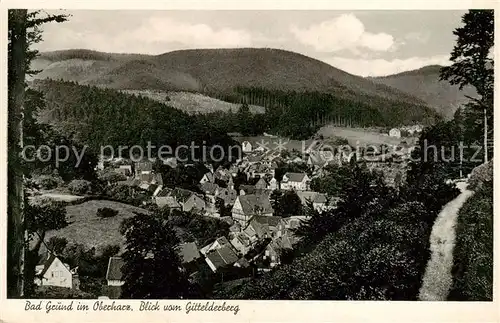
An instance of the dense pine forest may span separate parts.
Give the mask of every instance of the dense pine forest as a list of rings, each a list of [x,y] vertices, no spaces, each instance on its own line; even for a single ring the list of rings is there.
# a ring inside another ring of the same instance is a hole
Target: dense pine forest
[[[114,147],[139,145],[146,148],[149,140],[153,146],[169,145],[173,149],[183,144],[190,147],[192,141],[200,146],[203,142],[208,147],[216,144],[228,148],[236,144],[222,131],[204,123],[200,120],[181,111],[144,97],[125,94],[114,90],[82,85],[72,82],[46,80],[34,82],[33,87],[44,94],[46,108],[40,111],[40,119],[44,122],[51,123],[62,132],[75,138],[80,142],[94,149],[98,149],[102,146],[110,145]]]
[[[256,87],[249,88],[237,86],[231,95],[210,94],[215,97],[233,103],[242,103],[243,107],[236,114],[231,112],[216,112],[200,116],[218,128],[229,132],[237,131],[247,135],[257,135],[265,131],[302,140],[312,135],[319,127],[332,122],[349,126],[365,127],[370,126],[385,126],[392,127],[420,123],[429,124],[441,119],[433,110],[425,106],[386,100],[378,98],[358,96],[357,99],[349,99],[328,93],[316,92],[305,92],[270,90]],[[250,104],[263,106],[267,109],[264,115],[250,115],[246,106]]]

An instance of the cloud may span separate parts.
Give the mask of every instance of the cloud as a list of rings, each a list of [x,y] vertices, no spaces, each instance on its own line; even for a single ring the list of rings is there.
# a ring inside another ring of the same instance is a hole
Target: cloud
[[[410,32],[404,36],[405,39],[412,42],[427,43],[430,38],[430,34],[429,32],[423,33],[425,32]]]
[[[334,52],[347,49],[355,52],[360,48],[366,48],[375,51],[389,51],[395,44],[393,36],[385,33],[371,33],[366,31],[363,23],[353,14],[343,14],[331,20],[325,21],[318,24],[312,25],[305,29],[302,29],[292,25],[290,30],[297,40],[306,45],[314,48],[315,50],[323,52]]]
[[[186,47],[197,48],[237,47],[252,46],[252,35],[247,31],[240,29],[225,28],[215,29],[208,25],[204,24],[192,24],[180,22],[169,18],[151,17],[137,29],[131,33],[131,37],[139,41],[150,43],[176,43],[181,44]]]
[[[177,49],[198,48],[245,47],[251,47],[264,37],[259,34],[253,34],[246,30],[226,27],[217,28],[201,23],[191,23],[167,17],[151,16],[136,20],[136,26],[123,24],[125,18],[130,17],[123,15],[116,17],[120,26],[109,26],[105,28],[100,21],[95,21],[95,25],[88,25],[78,20],[71,20],[63,24],[47,24],[44,28],[44,41],[35,46],[41,50],[67,49],[74,48],[83,48],[111,52],[118,52],[158,54]]]
[[[334,57],[319,59],[333,66],[352,74],[363,76],[384,76],[421,68],[430,65],[448,65],[452,63],[449,60],[449,55],[435,55],[437,56],[425,57],[412,57],[404,59],[395,59],[391,60],[379,59],[359,59],[340,57]]]

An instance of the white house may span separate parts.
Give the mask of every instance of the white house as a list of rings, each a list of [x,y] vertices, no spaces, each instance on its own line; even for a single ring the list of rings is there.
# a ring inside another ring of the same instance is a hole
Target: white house
[[[309,187],[310,179],[307,175],[306,173],[295,173],[287,172],[283,177],[283,179],[281,183],[281,189],[286,190],[306,191]]]
[[[219,237],[213,242],[207,245],[200,249],[200,253],[204,255],[205,255],[211,251],[223,248],[224,247],[230,245],[229,241],[224,237]]]
[[[298,191],[297,194],[300,199],[303,206],[307,206],[310,203],[312,203],[313,208],[318,211],[323,211],[327,210],[331,208],[329,205],[327,205],[328,200],[326,194],[310,191]]]
[[[248,141],[243,141],[242,144],[242,150],[244,153],[248,153],[252,152],[252,144]]]
[[[266,187],[270,190],[274,190],[279,189],[279,184],[277,180],[273,177],[269,182],[268,187]]]
[[[36,272],[35,284],[39,286],[53,286],[70,288],[74,288],[74,279],[78,280],[76,273],[76,269],[71,270],[69,266],[61,261],[58,257],[51,253],[48,256],[41,264],[37,265],[35,270]]]
[[[400,138],[401,136],[401,131],[399,129],[395,128],[394,128],[389,131],[389,136],[392,137]]]
[[[200,184],[209,183],[214,183],[215,179],[214,174],[212,172],[208,172],[204,174],[200,181]]]
[[[245,227],[253,216],[256,215],[272,216],[274,211],[271,205],[268,195],[256,194],[239,195],[233,206],[232,211],[232,216],[234,220],[238,222],[244,227]]]

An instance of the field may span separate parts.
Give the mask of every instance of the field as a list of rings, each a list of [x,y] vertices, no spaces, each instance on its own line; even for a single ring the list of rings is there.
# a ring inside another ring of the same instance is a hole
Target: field
[[[392,145],[399,145],[404,138],[389,137],[388,134],[381,133],[374,130],[359,128],[349,128],[330,126],[325,126],[318,131],[318,134],[323,135],[324,138],[339,137],[347,139],[351,146],[361,145],[379,145],[383,144]]]
[[[300,152],[305,151],[313,143],[312,139],[302,141],[298,140],[290,140],[286,138],[281,137],[259,136],[244,136],[240,137],[234,137],[232,138],[241,143],[244,141],[247,141],[251,143],[253,149],[259,148],[260,146],[264,146],[272,150],[277,149],[280,142],[284,144],[284,147],[288,150],[296,150]]]
[[[161,102],[190,114],[199,113],[208,113],[218,111],[222,111],[226,112],[230,110],[236,112],[240,106],[239,104],[230,103],[197,93],[185,92],[161,91],[139,90],[124,90],[125,93],[140,95]],[[249,105],[250,111],[253,113],[264,113],[266,108],[254,105]]]
[[[95,247],[97,249],[106,245],[115,244],[122,246],[124,241],[122,236],[119,231],[120,225],[124,219],[134,216],[134,212],[147,214],[146,210],[125,204],[121,203],[103,200],[93,200],[75,205],[70,205],[66,206],[68,226],[60,230],[47,232],[46,241],[54,236],[66,238],[70,242],[79,243],[83,244],[88,248]],[[118,215],[114,217],[102,219],[96,216],[97,209],[107,207],[119,211]]]

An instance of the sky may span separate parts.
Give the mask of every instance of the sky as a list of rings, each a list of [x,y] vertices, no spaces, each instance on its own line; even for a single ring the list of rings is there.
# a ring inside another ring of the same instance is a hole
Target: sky
[[[410,10],[402,11],[267,11],[208,11],[178,10],[174,11],[102,10],[64,10],[71,16],[67,22],[47,24],[43,28],[43,42],[37,46],[40,51],[82,48],[106,52],[158,54],[181,49],[255,47],[278,48],[293,51],[315,58],[352,74],[363,76],[380,76],[393,74],[435,64],[444,65],[449,64],[449,56],[456,41],[452,31],[461,25],[461,16],[466,12],[457,10],[421,11]]]

